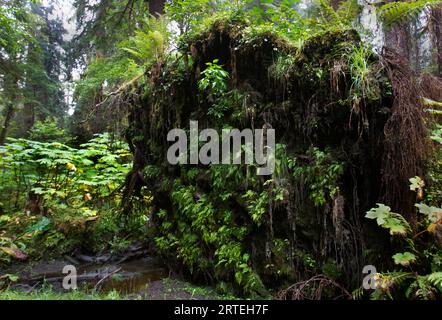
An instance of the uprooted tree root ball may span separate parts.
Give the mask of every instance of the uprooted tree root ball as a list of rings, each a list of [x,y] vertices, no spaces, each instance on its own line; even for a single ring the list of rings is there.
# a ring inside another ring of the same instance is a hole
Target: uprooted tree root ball
[[[221,287],[232,283],[246,295],[266,295],[269,288],[276,288],[308,279],[319,273],[346,287],[357,287],[361,284],[362,268],[368,260],[381,266],[389,263],[382,256],[364,254],[366,246],[383,242],[384,236],[364,221],[364,213],[384,196],[408,219],[412,220],[414,195],[405,189],[410,177],[422,174],[426,135],[416,81],[403,64],[396,63],[394,53],[388,52],[380,58],[361,43],[357,33],[352,30],[328,31],[307,40],[300,49],[269,31],[258,32],[241,21],[216,21],[208,31],[189,38],[181,46],[181,55],[175,59],[157,62],[148,74],[148,85],[140,88],[130,115],[130,124],[127,135],[134,153],[134,168],[128,177],[125,193],[128,211],[130,201],[148,190],[153,197],[153,213],[150,221],[152,245],[166,260],[171,268],[194,280],[216,283]],[[207,165],[169,165],[166,156],[170,144],[166,139],[168,131],[175,128],[188,128],[190,120],[198,120],[201,128],[274,128],[276,133],[276,167],[273,176],[258,176],[253,166]],[[215,64],[228,72],[226,87],[220,92],[201,90],[199,84],[206,69],[210,67],[207,63]],[[326,294],[342,290],[337,286],[327,286]]]

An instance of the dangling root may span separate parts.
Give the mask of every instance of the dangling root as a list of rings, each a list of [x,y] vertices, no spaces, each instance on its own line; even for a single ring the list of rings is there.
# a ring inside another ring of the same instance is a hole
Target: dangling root
[[[408,183],[409,178],[423,175],[423,161],[428,150],[427,143],[427,132],[425,122],[425,116],[422,104],[422,91],[415,77],[403,59],[392,50],[383,50],[383,63],[392,85],[394,99],[390,117],[384,127],[384,150],[382,168],[382,187],[383,195],[381,201],[386,203],[395,210],[399,211],[409,222],[415,221],[414,212],[415,195],[409,190]]]

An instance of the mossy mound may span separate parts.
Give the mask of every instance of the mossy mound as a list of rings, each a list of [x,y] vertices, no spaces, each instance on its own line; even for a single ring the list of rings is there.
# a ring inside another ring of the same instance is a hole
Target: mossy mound
[[[188,40],[179,58],[156,64],[150,72],[150,88],[144,88],[140,100],[134,103],[128,137],[135,155],[134,169],[127,180],[126,197],[133,199],[145,192],[153,194],[152,241],[157,252],[166,258],[172,268],[198,281],[232,284],[246,294],[266,295],[265,288],[275,288],[322,272],[349,287],[357,287],[361,284],[362,268],[369,258],[363,254],[372,231],[363,217],[379,198],[381,192],[384,127],[389,118],[393,100],[390,81],[374,53],[364,51],[357,33],[352,30],[329,31],[306,40],[301,49],[270,31],[257,31],[241,22],[231,23],[219,20],[207,31]],[[166,158],[168,146],[167,133],[174,128],[188,128],[190,119],[199,121],[200,130],[207,128],[221,129],[228,126],[238,129],[272,127],[276,133],[276,170],[272,176],[258,176],[252,165],[169,165]],[[226,92],[221,97],[227,101],[220,117],[215,117],[208,112],[218,101],[198,89],[198,83],[208,63],[216,59],[229,74]],[[361,58],[366,65],[360,66]]]

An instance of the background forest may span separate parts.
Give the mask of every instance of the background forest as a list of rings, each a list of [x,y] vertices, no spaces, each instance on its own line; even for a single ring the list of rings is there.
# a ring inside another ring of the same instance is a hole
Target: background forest
[[[76,0],[50,1],[0,0],[0,299],[162,299],[166,298],[359,299],[442,299],[442,293],[442,70],[442,1],[312,0],[170,0]],[[203,128],[276,129],[276,172],[267,176],[258,175],[256,165],[172,165],[167,162],[167,133],[174,128],[188,129],[190,120],[198,120]],[[81,270],[79,291],[66,292],[61,286],[63,266],[70,264]]]

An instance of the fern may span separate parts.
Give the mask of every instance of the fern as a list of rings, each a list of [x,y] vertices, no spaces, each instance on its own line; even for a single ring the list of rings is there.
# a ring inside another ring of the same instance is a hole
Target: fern
[[[391,286],[396,287],[401,287],[404,283],[406,281],[415,278],[415,274],[411,272],[391,272],[382,275],[383,278],[387,279]]]
[[[411,283],[406,292],[406,298],[417,298],[426,300],[429,299],[434,299],[437,295],[437,290],[442,293],[442,272],[436,272],[431,274],[423,276],[417,276],[415,281]]]
[[[378,10],[379,15],[381,19],[384,23],[386,27],[391,27],[397,24],[406,22],[414,18],[426,8],[431,7],[437,6],[442,4],[442,0],[411,0],[409,1],[397,1],[382,5]]]
[[[167,22],[165,18],[152,18],[146,20],[146,26],[141,30],[137,30],[134,37],[130,38],[128,42],[125,46],[123,44],[122,50],[126,51],[143,64],[148,64],[154,61],[160,60],[165,55],[168,45],[169,37],[167,27]]]
[[[362,287],[358,287],[360,288],[355,289],[352,293],[353,300],[361,300],[364,296],[364,288]]]
[[[382,300],[386,298],[393,299],[393,297],[391,294],[392,289],[396,289],[400,288],[408,281],[412,279],[416,279],[415,274],[410,272],[390,272],[388,273],[379,274],[376,280],[376,289],[371,295],[371,300]]]
[[[338,14],[333,8],[331,5],[329,0],[318,0],[318,5],[321,11],[321,14],[325,21],[332,21],[342,26],[342,22]]]
[[[340,20],[349,24],[356,20],[359,15],[362,11],[362,7],[358,2],[357,0],[344,0],[339,4],[339,8],[337,9],[337,13],[340,18]]]
[[[352,22],[356,20],[357,17],[361,11],[361,7],[356,0],[345,0],[340,3],[338,8],[334,9],[332,5],[330,0],[316,0],[316,5],[318,6],[320,15],[325,25],[329,27],[335,25],[342,27],[351,26]]]
[[[433,285],[438,288],[438,289],[442,294],[442,272],[435,272],[433,273],[428,275],[427,278],[429,282]]]
[[[416,298],[426,300],[431,298],[434,294],[434,290],[428,280],[426,276],[418,276],[415,281],[410,284],[405,293],[406,297],[410,299]]]

